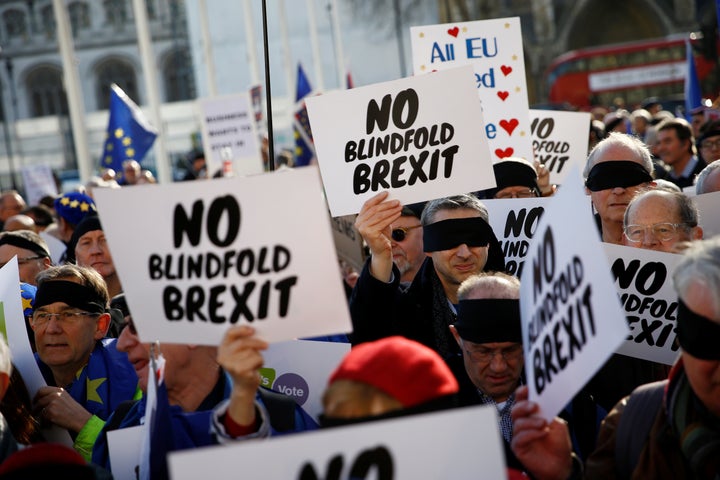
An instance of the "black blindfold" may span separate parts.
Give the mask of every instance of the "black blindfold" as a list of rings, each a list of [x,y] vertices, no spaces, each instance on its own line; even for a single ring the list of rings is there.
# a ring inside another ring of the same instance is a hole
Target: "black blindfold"
[[[489,224],[479,217],[474,217],[470,218],[461,218],[444,220],[427,225],[423,227],[424,252],[431,252],[449,250],[464,244],[470,247],[483,247],[488,245],[490,241],[496,238]]]
[[[642,165],[633,161],[621,160],[623,161],[611,161],[601,162],[594,165],[589,174],[585,183],[586,187],[594,192],[619,187],[625,188],[634,186],[653,181],[652,177]]]
[[[454,325],[462,339],[479,344],[486,343],[507,342],[522,343],[521,322],[519,299],[471,299],[460,301],[457,311],[457,320]]]
[[[707,360],[720,360],[720,324],[716,323],[709,319],[694,312],[687,307],[681,299],[679,301],[677,320],[677,337],[681,346],[684,351],[697,358]]]

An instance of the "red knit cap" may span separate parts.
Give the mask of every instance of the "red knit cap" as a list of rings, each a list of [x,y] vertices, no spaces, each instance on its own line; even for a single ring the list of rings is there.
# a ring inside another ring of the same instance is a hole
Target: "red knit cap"
[[[459,388],[456,379],[442,358],[433,350],[419,343],[400,336],[393,336],[379,340],[358,345],[349,352],[330,377],[329,385],[338,380],[352,380],[368,384],[377,388],[399,401],[406,409],[457,392]]]

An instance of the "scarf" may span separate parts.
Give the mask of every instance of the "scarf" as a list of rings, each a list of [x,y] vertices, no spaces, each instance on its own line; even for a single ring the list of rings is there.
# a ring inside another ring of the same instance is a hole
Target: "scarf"
[[[720,469],[720,420],[712,415],[701,402],[692,390],[681,359],[670,374],[666,400],[669,424],[679,440],[682,453],[697,478],[716,478]]]
[[[431,268],[432,294],[432,314],[431,319],[433,332],[436,345],[436,351],[446,360],[452,357],[456,357],[459,353],[457,344],[450,331],[449,325],[454,324],[457,318],[450,306],[449,301],[445,293],[444,288],[431,263],[427,265]]]

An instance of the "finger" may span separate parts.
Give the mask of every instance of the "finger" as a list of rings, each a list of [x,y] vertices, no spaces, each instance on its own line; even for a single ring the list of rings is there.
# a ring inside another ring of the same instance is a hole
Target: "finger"
[[[527,400],[529,396],[529,391],[528,386],[524,385],[518,387],[515,392],[515,401],[518,402],[525,400]]]

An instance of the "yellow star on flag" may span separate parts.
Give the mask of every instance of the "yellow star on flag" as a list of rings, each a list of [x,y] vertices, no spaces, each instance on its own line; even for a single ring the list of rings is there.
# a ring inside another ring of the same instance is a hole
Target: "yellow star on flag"
[[[124,132],[122,128],[117,128],[114,133],[115,137],[118,138],[118,139],[123,137],[124,136]]]
[[[29,308],[32,308],[32,299],[22,297],[22,309],[25,310]]]
[[[127,157],[130,158],[134,157],[135,151],[133,148],[127,148],[125,151]]]
[[[105,163],[108,165],[112,164],[112,157],[110,156],[106,156],[105,159]]]
[[[68,205],[70,201],[69,197],[63,197],[60,202],[63,206],[67,206]]]
[[[103,404],[103,402],[97,391],[100,385],[102,385],[108,378],[104,377],[92,380],[88,377],[86,380],[87,400],[92,401]]]
[[[129,146],[132,142],[131,138],[129,137],[124,137],[122,141],[123,145],[125,146]]]
[[[72,200],[70,203],[70,207],[73,208],[77,208],[80,202],[77,200]]]
[[[80,209],[82,212],[86,212],[90,210],[89,209],[90,205],[86,202],[82,202],[80,205]]]
[[[113,151],[114,147],[114,144],[110,143],[107,143],[106,148],[107,151],[109,152]]]

